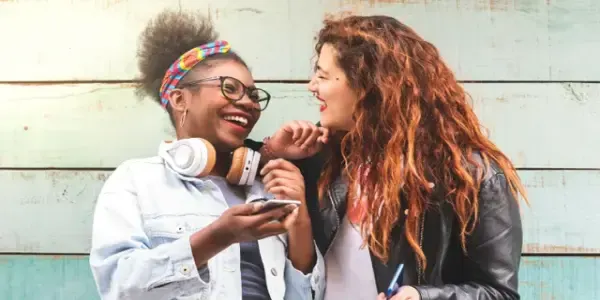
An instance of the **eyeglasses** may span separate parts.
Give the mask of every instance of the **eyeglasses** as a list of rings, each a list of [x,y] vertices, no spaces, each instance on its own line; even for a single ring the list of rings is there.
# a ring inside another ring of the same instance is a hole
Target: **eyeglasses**
[[[269,93],[262,89],[254,87],[247,87],[239,80],[235,78],[227,76],[214,76],[216,77],[211,77],[184,83],[179,86],[181,88],[192,86],[204,82],[218,80],[220,81],[220,89],[223,96],[232,103],[234,103],[242,99],[247,94],[249,98],[252,102],[259,104],[259,110],[262,111],[266,109],[271,97]]]

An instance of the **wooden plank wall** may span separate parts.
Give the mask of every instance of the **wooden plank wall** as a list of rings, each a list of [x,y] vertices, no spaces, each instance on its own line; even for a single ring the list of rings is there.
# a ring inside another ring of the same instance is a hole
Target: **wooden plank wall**
[[[600,299],[600,238],[595,230],[600,227],[600,78],[600,1],[591,0],[414,0],[410,1],[340,0],[229,0],[179,0],[71,1],[51,0],[47,1],[0,1],[0,40],[4,41],[0,58],[0,187],[0,299],[98,299],[87,263],[94,199],[110,172],[125,159],[155,154],[158,141],[173,134],[166,116],[159,107],[147,99],[136,99],[132,83],[137,77],[135,56],[138,34],[150,17],[167,7],[195,10],[211,16],[220,32],[251,65],[254,75],[275,96],[251,137],[261,138],[288,119],[318,120],[318,111],[304,84],[281,82],[304,81],[310,76],[313,37],[326,13],[389,14],[407,23],[436,45],[472,96],[475,109],[494,140],[515,162],[531,196],[531,207],[523,207],[525,243],[520,282],[522,299]]]

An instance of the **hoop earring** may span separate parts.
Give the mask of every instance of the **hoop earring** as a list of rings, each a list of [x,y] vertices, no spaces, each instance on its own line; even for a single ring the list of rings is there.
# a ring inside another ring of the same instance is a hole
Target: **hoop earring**
[[[181,117],[180,124],[180,126],[182,129],[185,123],[186,118],[188,110],[186,109],[185,108],[184,112]]]

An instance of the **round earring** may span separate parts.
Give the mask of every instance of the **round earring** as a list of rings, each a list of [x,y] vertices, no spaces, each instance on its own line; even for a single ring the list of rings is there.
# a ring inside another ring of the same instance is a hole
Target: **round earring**
[[[188,110],[186,109],[185,109],[181,117],[180,123],[180,127],[183,128],[186,118]]]

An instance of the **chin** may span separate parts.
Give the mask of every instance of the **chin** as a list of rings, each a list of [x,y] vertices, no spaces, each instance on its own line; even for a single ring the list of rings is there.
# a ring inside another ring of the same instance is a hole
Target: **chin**
[[[332,122],[332,120],[325,118],[321,118],[320,123],[321,126],[327,128],[327,129],[336,131],[341,129],[338,123],[334,122]]]
[[[225,136],[219,137],[219,144],[215,146],[216,150],[222,152],[228,151],[232,151],[240,147],[244,146],[244,140],[248,137],[241,137],[230,135]]]

